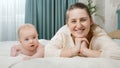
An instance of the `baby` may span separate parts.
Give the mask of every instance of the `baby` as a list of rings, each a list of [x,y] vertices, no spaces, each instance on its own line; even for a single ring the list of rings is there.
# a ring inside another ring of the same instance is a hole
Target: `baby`
[[[14,45],[11,49],[11,56],[13,56],[14,57],[20,55],[18,54],[23,54],[27,56],[22,59],[25,60],[26,60],[34,58],[40,58],[44,57],[44,46],[43,45],[39,43],[38,38],[38,36],[37,31],[33,25],[29,24],[25,24],[21,26],[18,30],[18,37],[20,44],[21,45]]]

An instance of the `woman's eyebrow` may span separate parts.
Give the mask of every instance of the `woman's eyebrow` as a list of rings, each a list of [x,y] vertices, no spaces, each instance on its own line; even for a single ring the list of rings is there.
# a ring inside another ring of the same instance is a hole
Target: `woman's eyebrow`
[[[87,17],[80,17],[83,18],[89,18]]]

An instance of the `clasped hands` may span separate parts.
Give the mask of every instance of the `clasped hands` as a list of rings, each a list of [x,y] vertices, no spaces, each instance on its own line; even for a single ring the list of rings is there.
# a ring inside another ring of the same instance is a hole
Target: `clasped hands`
[[[77,57],[79,55],[86,56],[85,53],[85,52],[88,48],[89,47],[89,43],[87,39],[85,38],[75,38],[75,43],[74,52]]]

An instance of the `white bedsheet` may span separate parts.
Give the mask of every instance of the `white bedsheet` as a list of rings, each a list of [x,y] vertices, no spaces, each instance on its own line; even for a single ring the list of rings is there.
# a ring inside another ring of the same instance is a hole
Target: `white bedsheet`
[[[58,57],[54,58],[56,57],[50,58],[38,58],[26,61],[23,61],[22,58],[23,57],[25,56],[23,55],[22,54],[16,57],[12,57],[8,56],[10,55],[10,49],[12,45],[13,47],[13,44],[18,44],[18,42],[16,41],[8,41],[6,42],[0,42],[0,68],[120,68],[120,60],[107,59],[103,58],[85,58],[81,57],[67,58],[56,58]],[[44,45],[45,45],[49,42],[46,40],[40,40],[40,42]],[[118,43],[118,40],[117,41]]]
[[[115,41],[120,47],[120,39],[113,39],[113,41]]]
[[[115,60],[100,58],[84,58],[80,57],[82,58],[78,57],[74,57],[76,58],[51,58],[37,59],[27,61],[21,62],[13,66],[13,68],[120,68],[120,61],[119,60]]]

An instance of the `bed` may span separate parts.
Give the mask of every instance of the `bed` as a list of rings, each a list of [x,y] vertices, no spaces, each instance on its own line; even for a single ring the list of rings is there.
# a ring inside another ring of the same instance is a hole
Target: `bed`
[[[0,68],[120,68],[120,60],[116,60],[103,58],[86,58],[82,57],[66,58],[60,58],[56,57],[50,58],[38,58],[30,60],[24,61],[23,62],[22,57],[24,57],[24,55],[22,55],[22,54],[16,57],[12,57],[8,56],[10,55],[10,49],[12,45],[13,47],[13,44],[18,44],[18,41],[2,41],[4,42],[0,42]],[[48,44],[49,40],[40,39],[39,42],[40,42],[44,45]],[[120,40],[118,39],[113,39],[114,41],[120,45]]]

